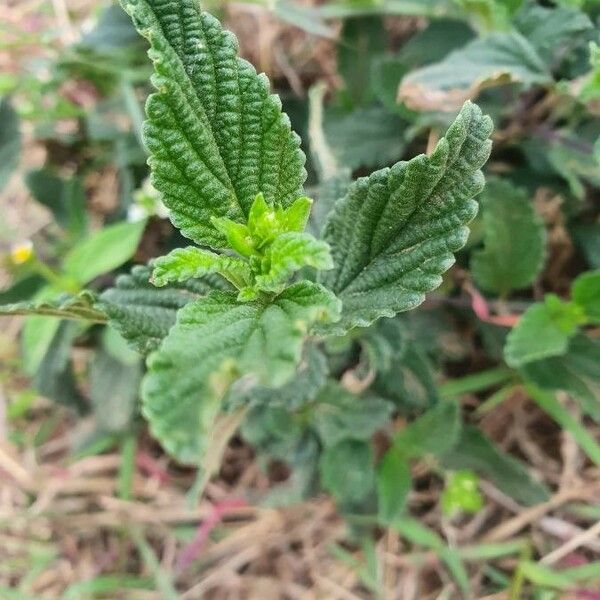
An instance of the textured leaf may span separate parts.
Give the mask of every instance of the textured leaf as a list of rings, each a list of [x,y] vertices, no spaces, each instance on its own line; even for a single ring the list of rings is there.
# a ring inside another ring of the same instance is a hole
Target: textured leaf
[[[489,439],[474,426],[464,426],[460,439],[453,449],[445,453],[441,459],[446,469],[472,469],[493,483],[499,489],[524,505],[533,505],[546,501],[550,496],[544,485],[531,477],[522,463],[498,449]]]
[[[7,97],[0,100],[0,192],[6,186],[13,171],[18,164],[21,150],[21,136],[19,122],[19,118]]]
[[[183,462],[196,462],[202,454],[208,428],[216,412],[214,405],[216,376],[225,369],[233,377],[247,374],[255,377],[260,384],[276,387],[283,385],[294,373],[301,356],[302,342],[311,325],[320,320],[337,318],[339,311],[339,302],[332,293],[320,286],[309,282],[300,282],[289,287],[270,303],[261,302],[237,303],[235,294],[216,291],[185,306],[178,314],[177,322],[157,352],[150,356],[148,362],[149,370],[143,384],[143,410],[150,423],[153,433],[170,452]]]
[[[600,423],[600,342],[579,334],[570,340],[566,354],[527,363],[520,369],[524,376],[542,389],[552,391],[563,390],[579,401],[582,410],[595,420]]]
[[[399,89],[399,97],[411,108],[419,110],[453,110],[459,106],[467,99],[475,97],[481,88],[508,82],[519,82],[525,85],[552,83],[552,78],[545,64],[529,41],[517,32],[497,32],[471,42],[464,47],[449,54],[442,61],[414,71],[403,79]]]
[[[299,148],[300,140],[291,130],[289,119],[282,113],[279,97],[270,94],[268,80],[264,75],[257,75],[254,68],[238,56],[238,44],[233,34],[224,30],[216,19],[202,11],[195,0],[168,2],[161,0],[122,0],[123,6],[132,16],[137,29],[149,40],[155,69],[153,82],[158,91],[149,97],[146,107],[148,118],[144,126],[144,138],[149,150],[153,184],[163,195],[174,223],[186,235],[201,245],[223,247],[224,239],[210,223],[210,216],[227,217],[243,223],[256,196],[261,191],[267,200],[287,206],[302,194],[302,185],[305,179],[304,156]]]
[[[108,226],[94,233],[79,243],[68,252],[63,261],[63,269],[65,274],[83,285],[89,282],[99,275],[109,272],[120,266],[132,257],[138,245],[145,227],[145,220],[133,223],[123,222]]]
[[[553,356],[559,356],[566,353],[570,338],[576,333],[578,328],[586,319],[583,309],[578,305],[572,302],[563,302],[555,295],[547,294],[544,302],[532,305],[522,316],[518,323],[510,332],[507,338],[504,353],[506,361],[510,367],[518,367],[530,362]]]
[[[49,300],[43,299],[4,305],[0,305],[0,316],[5,315],[30,315],[51,316],[65,319],[84,320],[100,323],[106,322],[106,314],[99,308],[95,304],[96,298],[94,294],[88,291],[84,291],[74,296],[59,295],[55,300]]]
[[[369,444],[355,440],[345,440],[338,444],[327,447],[320,456],[319,467],[322,484],[332,495],[336,501],[342,504],[357,504],[372,492],[375,479],[374,460],[372,450]]]
[[[319,394],[315,402],[311,417],[324,447],[335,445],[346,439],[351,439],[368,441],[374,433],[388,422],[393,410],[392,404],[380,398],[372,397],[359,397],[347,391],[336,383],[330,382]]]
[[[280,235],[269,248],[263,260],[264,267],[263,274],[255,276],[257,287],[262,290],[274,292],[279,291],[281,287],[293,273],[305,267],[312,267],[323,270],[334,268],[328,244],[314,238],[311,234],[293,232]]]
[[[118,276],[115,285],[102,293],[96,306],[108,315],[110,322],[139,353],[146,354],[156,349],[175,323],[177,311],[185,305],[215,289],[230,290],[231,286],[226,281],[215,278],[192,279],[180,284],[174,284],[158,289],[149,282],[153,268],[146,266],[135,266],[130,274]]]
[[[573,301],[577,303],[584,311],[588,320],[600,323],[600,270],[584,273],[574,280],[571,291]]]
[[[158,258],[154,262],[154,267],[151,280],[154,285],[161,287],[171,282],[183,282],[191,278],[195,278],[210,274],[218,273],[234,284],[239,284],[239,286],[248,285],[251,277],[251,273],[249,265],[240,259],[225,255],[218,255],[211,252],[194,247],[173,249],[168,255]]]
[[[545,251],[545,229],[542,219],[538,217],[526,191],[514,187],[508,182],[494,179],[488,182],[480,200],[482,208],[484,229],[484,249],[476,251],[473,255],[471,263],[472,273],[478,285],[485,290],[499,294],[505,294],[511,290],[526,287],[533,282],[543,266]]]
[[[465,226],[476,214],[477,204],[472,198],[482,189],[484,181],[480,168],[486,161],[490,151],[491,121],[474,105],[467,103],[431,156],[421,155],[408,162],[402,162],[356,181],[342,200],[338,202],[326,225],[324,238],[331,245],[335,268],[322,276],[321,280],[339,296],[343,303],[342,321],[334,328],[339,333],[356,326],[367,326],[378,318],[414,308],[423,302],[426,293],[438,287],[442,280],[441,276],[454,262],[454,253],[464,245],[469,231]]]

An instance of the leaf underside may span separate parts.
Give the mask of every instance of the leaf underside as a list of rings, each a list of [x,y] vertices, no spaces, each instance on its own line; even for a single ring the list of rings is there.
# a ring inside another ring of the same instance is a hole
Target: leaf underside
[[[321,275],[321,281],[338,295],[343,303],[342,319],[327,331],[342,333],[355,326],[367,326],[380,317],[391,317],[400,312],[412,309],[422,303],[426,293],[438,287],[442,280],[441,276],[454,262],[453,254],[465,244],[469,230],[465,226],[477,213],[477,204],[472,198],[483,189],[484,180],[480,169],[490,154],[492,123],[474,104],[467,103],[430,156],[422,155],[359,179],[351,186],[346,196],[336,204],[325,228],[324,238],[331,246],[335,269]]]
[[[291,286],[269,303],[262,301],[243,303],[237,302],[235,293],[216,291],[186,306],[178,313],[177,322],[157,352],[148,358],[149,370],[143,384],[143,410],[154,434],[169,452],[183,462],[197,462],[202,454],[210,421],[206,411],[214,415],[214,399],[218,395],[219,375],[223,375],[223,382],[245,375],[252,375],[258,383],[273,387],[281,386],[292,377],[300,360],[303,340],[311,325],[322,318],[336,318],[340,304],[331,293],[320,285],[308,282],[301,282]]]
[[[299,137],[292,131],[288,117],[282,112],[279,97],[270,93],[268,80],[264,74],[258,75],[252,65],[238,56],[238,44],[234,35],[224,29],[214,17],[202,11],[196,0],[122,0],[123,7],[132,17],[137,28],[151,43],[149,54],[156,70],[152,80],[158,91],[148,98],[146,109],[148,117],[143,129],[145,142],[149,150],[153,184],[163,195],[173,222],[185,235],[201,245],[224,247],[224,237],[210,224],[210,217],[226,217],[244,223],[256,194],[262,192],[269,203],[276,201],[286,207],[302,194],[302,188],[306,175]]]

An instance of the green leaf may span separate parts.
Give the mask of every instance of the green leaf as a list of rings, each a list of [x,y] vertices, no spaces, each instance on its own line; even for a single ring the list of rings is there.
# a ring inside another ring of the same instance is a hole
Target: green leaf
[[[584,273],[576,278],[572,285],[571,292],[572,300],[582,307],[589,321],[600,323],[600,270]]]
[[[345,84],[344,92],[353,105],[359,105],[369,101],[373,95],[372,82],[374,62],[377,56],[384,53],[386,45],[386,32],[383,25],[383,18],[376,16],[357,18],[349,18],[344,21],[338,46],[337,57],[338,71]]]
[[[585,322],[586,318],[583,309],[577,304],[573,302],[565,302],[553,294],[547,294],[543,303],[534,304],[523,314],[518,323],[508,334],[504,351],[505,359],[509,366],[518,367],[530,362],[553,356],[560,356],[566,353],[570,339],[577,331],[579,326]]]
[[[546,501],[549,497],[549,493],[545,486],[530,476],[523,464],[516,459],[504,453],[487,438],[477,427],[466,425],[463,429],[458,443],[440,458],[445,468],[454,470],[471,469],[490,481],[499,489],[524,505],[533,505]]]
[[[399,97],[411,108],[418,110],[453,110],[459,106],[467,99],[475,97],[482,88],[509,82],[518,82],[526,86],[537,84],[547,84],[553,81],[550,72],[542,59],[526,38],[513,30],[512,32],[497,32],[471,42],[462,48],[454,51],[439,62],[414,71],[403,79],[399,89]]]
[[[374,460],[372,450],[369,444],[361,441],[353,440],[344,440],[338,444],[326,447],[319,458],[319,469],[323,486],[326,490],[330,492],[336,501],[341,504],[358,504],[372,492],[375,481]]]
[[[476,474],[469,470],[460,470],[450,474],[441,497],[441,503],[444,514],[451,516],[458,512],[476,513],[483,507],[483,499],[478,489],[479,480]]]
[[[398,160],[404,151],[406,146],[404,139],[405,126],[401,118],[376,104],[357,108],[348,113],[333,109],[326,111],[324,130],[325,136],[336,160],[341,166],[352,170],[362,167],[379,167],[386,166]]]
[[[105,227],[85,239],[70,250],[65,257],[63,263],[63,269],[65,274],[81,284],[85,285],[98,276],[111,271],[120,266],[132,257],[138,245],[145,227],[145,221],[131,222],[123,222]]]
[[[57,223],[75,238],[82,236],[87,227],[86,201],[85,194],[81,181],[77,178],[73,178],[66,180],[56,175],[47,168],[27,172],[25,180],[29,190],[36,200],[48,208],[52,213]]]
[[[321,320],[334,319],[339,315],[339,302],[332,293],[317,284],[304,281],[290,286],[270,303],[262,301],[238,303],[235,294],[216,291],[185,306],[178,314],[177,322],[158,350],[148,358],[149,370],[143,382],[143,410],[154,434],[168,450],[183,462],[197,462],[202,453],[207,431],[216,413],[213,398],[217,396],[214,387],[220,383],[219,374],[226,370],[231,378],[250,374],[261,384],[276,387],[281,386],[292,377],[300,360],[303,339],[313,324]]]
[[[0,192],[6,186],[14,170],[17,166],[19,161],[21,149],[21,138],[19,117],[13,108],[8,98],[4,98],[0,100]]]
[[[75,410],[80,414],[85,414],[89,409],[87,402],[78,388],[71,361],[72,347],[76,337],[81,333],[81,325],[73,322],[62,322],[56,321],[57,327],[53,336],[34,376],[34,384],[39,393],[59,404],[67,406]]]
[[[218,255],[212,252],[194,247],[173,249],[168,255],[158,258],[154,262],[151,282],[158,287],[162,287],[171,282],[183,282],[191,278],[197,278],[205,275],[217,273],[221,275],[238,287],[244,287],[250,284],[251,272],[249,265],[240,259],[225,255]]]
[[[393,405],[385,400],[375,397],[360,397],[347,391],[339,384],[330,382],[319,394],[315,401],[311,416],[315,428],[318,433],[322,443],[326,447],[335,445],[346,439],[350,439],[368,441],[376,431],[382,428],[388,423],[393,411]]]
[[[175,3],[158,0],[121,0],[125,10],[130,13],[138,30],[150,42],[155,71],[153,82],[158,91],[149,97],[146,107],[148,118],[144,125],[144,138],[149,150],[153,186],[162,193],[174,224],[198,244],[222,247],[225,240],[210,222],[210,217],[227,217],[243,224],[256,196],[261,191],[269,203],[278,202],[286,207],[302,194],[302,186],[306,176],[299,137],[291,131],[289,119],[282,113],[279,97],[270,94],[268,80],[238,55],[238,44],[233,34],[223,29],[216,19],[202,10],[196,0],[181,0]]]
[[[131,345],[142,354],[147,354],[156,348],[167,335],[171,327],[175,324],[177,311],[190,302],[207,294],[214,289],[231,290],[231,286],[224,281],[215,278],[191,279],[183,283],[174,284],[158,289],[149,282],[153,268],[146,266],[134,266],[130,274],[118,276],[115,285],[102,293],[96,306],[108,315],[110,322]]]
[[[388,525],[396,519],[400,517],[404,509],[412,483],[408,460],[398,452],[387,451],[377,468],[378,519],[381,524]]]
[[[564,56],[575,45],[586,41],[585,32],[593,28],[592,22],[588,16],[580,10],[556,7],[549,8],[528,2],[519,13],[515,22],[516,27],[535,49],[540,57],[551,67],[556,67],[554,63],[558,54]]]
[[[275,292],[279,291],[293,273],[305,267],[313,267],[317,269],[324,270],[333,268],[329,245],[325,242],[316,239],[308,233],[287,233],[277,237],[269,247],[263,260],[262,274],[256,276],[256,283],[258,288],[265,291]]]
[[[106,314],[95,305],[96,297],[91,291],[83,291],[73,296],[63,294],[54,299],[43,299],[28,301],[5,305],[0,305],[0,316],[5,315],[28,315],[51,316],[65,319],[89,321],[97,323],[102,323],[106,322]]]
[[[482,208],[484,229],[484,249],[475,251],[471,260],[471,269],[476,282],[482,289],[499,294],[505,294],[512,290],[526,287],[533,283],[543,266],[545,253],[545,229],[543,221],[538,217],[527,193],[523,190],[512,186],[509,182],[495,179],[488,182],[480,200]]]
[[[462,425],[458,403],[454,401],[442,401],[397,433],[393,440],[393,444],[390,450],[406,458],[420,457],[429,454],[442,455],[453,447],[459,438]]]
[[[123,432],[131,425],[131,421],[136,410],[142,373],[142,367],[139,355],[128,348],[125,341],[114,329],[105,328],[102,337],[102,345],[95,353],[90,368],[90,398],[98,425],[103,431],[112,432]]]
[[[477,206],[472,197],[482,190],[484,181],[480,168],[486,161],[490,151],[491,122],[475,105],[467,103],[430,156],[421,155],[408,162],[402,162],[356,181],[343,199],[338,202],[326,225],[324,238],[331,245],[335,268],[320,279],[339,296],[343,303],[342,321],[334,328],[339,334],[355,326],[365,327],[382,316],[392,317],[399,312],[414,308],[423,302],[426,293],[438,287],[442,280],[441,276],[454,262],[453,254],[464,245],[469,231],[465,226],[476,214]]]
[[[520,369],[525,378],[533,382],[541,389],[553,391],[562,390],[568,393],[578,401],[583,411],[596,421],[600,423],[600,342],[580,334],[575,336],[570,340],[566,354],[527,363]]]
[[[231,386],[224,404],[226,407],[246,404],[252,406],[267,406],[275,408],[283,408],[288,416],[290,411],[297,410],[309,402],[313,401],[326,382],[329,370],[326,356],[313,344],[307,344],[296,374],[285,385],[275,389],[257,385],[248,390],[243,380]]]

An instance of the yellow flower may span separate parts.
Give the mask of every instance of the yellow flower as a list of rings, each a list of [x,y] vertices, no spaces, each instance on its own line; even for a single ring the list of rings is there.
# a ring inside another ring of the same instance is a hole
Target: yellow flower
[[[19,265],[23,264],[27,262],[32,258],[34,254],[33,245],[30,240],[27,240],[14,245],[12,246],[10,255],[12,261],[15,265]]]

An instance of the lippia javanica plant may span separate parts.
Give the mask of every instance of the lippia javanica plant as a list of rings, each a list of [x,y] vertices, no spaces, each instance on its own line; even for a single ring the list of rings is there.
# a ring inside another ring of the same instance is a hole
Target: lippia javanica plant
[[[336,381],[341,374],[330,354],[363,331],[372,331],[376,321],[419,306],[428,292],[438,287],[468,235],[466,224],[477,214],[476,196],[485,184],[481,169],[490,153],[492,123],[473,103],[467,103],[432,152],[375,172],[350,184],[331,207],[318,237],[306,231],[313,200],[305,196],[305,155],[277,96],[270,93],[268,79],[239,57],[236,38],[193,0],[121,0],[140,33],[149,41],[156,91],[148,98],[143,131],[154,187],[161,193],[173,223],[191,243],[117,279],[116,286],[104,292],[94,304],[137,350],[149,356],[142,386],[143,411],[153,434],[177,460],[214,469],[226,441],[240,426],[247,439],[291,460],[291,453],[317,456],[323,484],[340,497],[351,481],[336,482],[329,465],[373,463],[368,439],[389,421],[395,405],[369,391],[359,394]],[[69,317],[69,306],[56,308],[57,315]],[[368,490],[367,481],[357,487]]]

